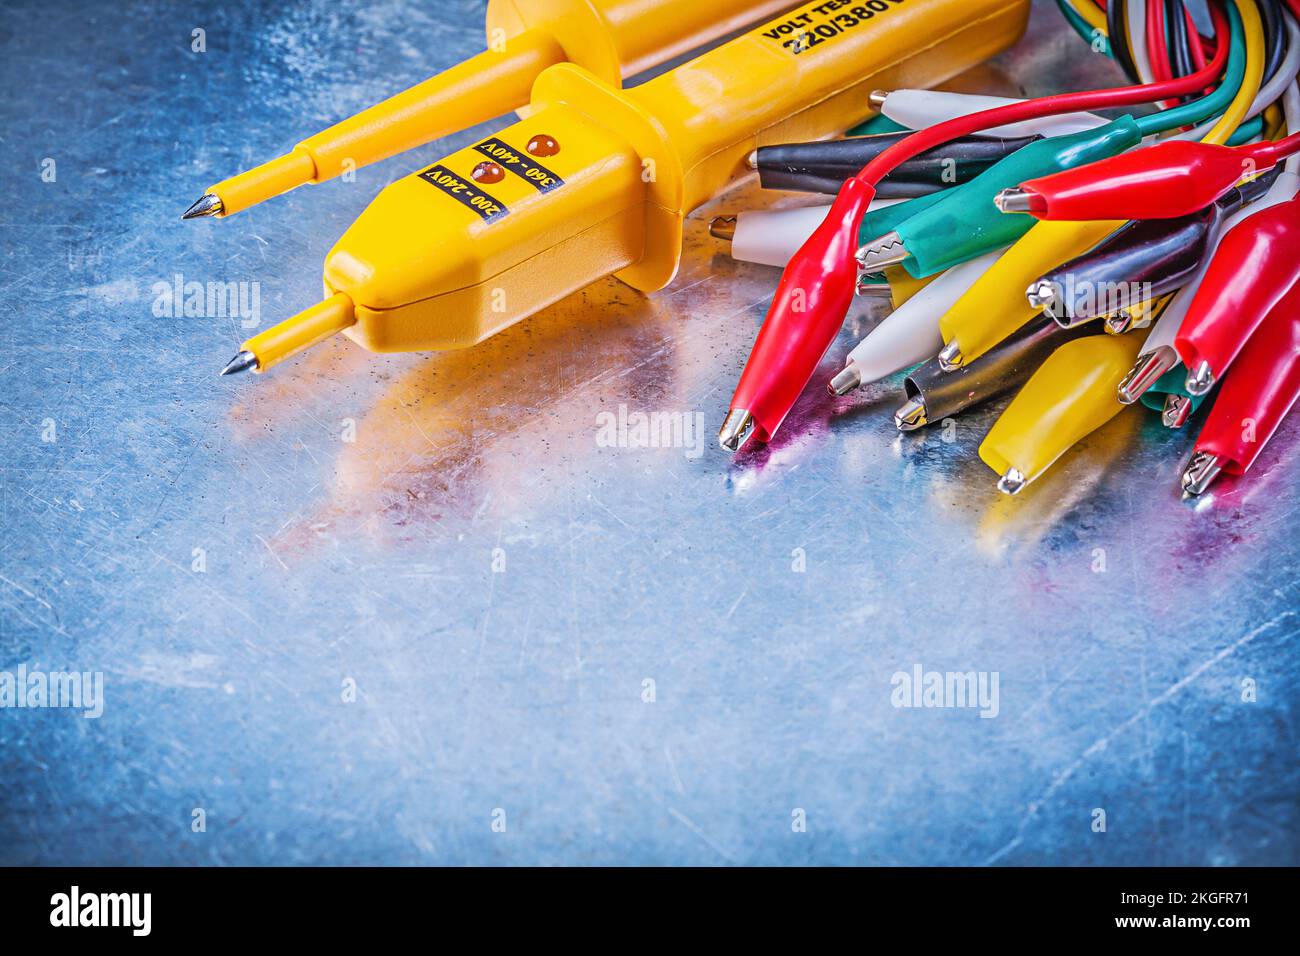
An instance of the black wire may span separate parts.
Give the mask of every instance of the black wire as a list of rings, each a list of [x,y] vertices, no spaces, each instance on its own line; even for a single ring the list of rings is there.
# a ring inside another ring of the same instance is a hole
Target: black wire
[[[1126,27],[1124,9],[1126,5],[1122,0],[1109,0],[1106,11],[1107,31],[1112,53],[1126,75],[1134,85],[1142,82],[1137,72],[1132,52],[1129,46],[1129,35]]]
[[[1266,83],[1276,72],[1286,51],[1286,37],[1279,0],[1262,0],[1258,3],[1264,24],[1267,51],[1263,79]]]
[[[1169,37],[1171,74],[1176,78],[1189,75],[1195,71],[1186,19],[1182,0],[1165,0],[1166,16]]]

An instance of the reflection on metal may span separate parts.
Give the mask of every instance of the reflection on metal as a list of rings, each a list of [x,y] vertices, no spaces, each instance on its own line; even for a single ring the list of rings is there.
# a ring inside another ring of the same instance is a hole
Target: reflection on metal
[[[676,282],[649,298],[609,278],[468,351],[376,356],[338,336],[244,389],[212,373],[254,331],[194,300],[196,314],[157,318],[153,284],[259,282],[263,319],[319,295],[322,256],[383,183],[410,168],[403,158],[357,171],[356,181],[299,190],[206,230],[176,218],[194,188],[483,48],[480,14],[438,18],[417,4],[263,4],[255,17],[210,0],[185,6],[146,0],[133,17],[99,17],[89,35],[74,5],[7,4],[0,56],[31,78],[5,96],[5,138],[56,149],[59,181],[10,190],[0,231],[11,308],[3,323],[0,670],[38,663],[106,673],[104,716],[0,712],[0,862],[157,864],[508,863],[1291,864],[1297,859],[1297,827],[1261,811],[1261,779],[1276,795],[1300,791],[1289,726],[1300,689],[1293,649],[1300,543],[1288,514],[1300,477],[1290,424],[1250,476],[1184,506],[1175,482],[1188,442],[1134,409],[1086,440],[1015,498],[1000,496],[975,450],[999,410],[994,404],[896,442],[901,375],[834,399],[824,387],[865,327],[861,301],[774,443],[731,456],[708,441],[756,334],[779,273],[730,261],[707,231],[712,216],[798,199],[761,192],[753,176],[686,222],[686,249]],[[1019,52],[979,71],[978,89],[1007,96],[1122,84],[1113,62],[1084,53],[1051,3],[1042,5]],[[1002,673],[1000,716],[891,707],[891,674],[917,666]],[[669,435],[660,448],[598,443],[602,412],[635,424],[657,412],[705,414],[704,453]],[[172,50],[199,22],[242,32],[217,55],[122,56],[123,49]],[[1126,823],[1123,839],[1099,838],[1076,820],[1100,795]],[[424,58],[353,54],[406,48],[415,22]],[[1269,689],[1254,704],[1236,703],[1242,673]],[[790,833],[789,807],[808,807],[808,839]],[[208,832],[190,835],[181,816],[208,807]],[[424,150],[430,159],[491,131],[485,128]],[[495,807],[505,809],[508,833],[491,830]],[[113,202],[85,202],[92,180]]]

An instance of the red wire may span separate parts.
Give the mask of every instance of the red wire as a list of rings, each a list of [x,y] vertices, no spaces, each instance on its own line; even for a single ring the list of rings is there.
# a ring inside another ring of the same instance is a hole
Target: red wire
[[[1274,141],[1265,141],[1248,146],[1237,147],[1241,152],[1246,153],[1253,159],[1272,165],[1295,153],[1300,152],[1300,130],[1280,140]]]
[[[873,188],[891,171],[905,161],[956,138],[1001,125],[1081,110],[1089,110],[1132,105],[1193,94],[1216,80],[1223,71],[1228,54],[1229,43],[1219,43],[1213,60],[1205,68],[1187,76],[1150,84],[1046,96],[958,117],[920,130],[890,146],[859,171],[856,178]],[[1217,36],[1227,36],[1227,17],[1218,5],[1211,5]]]
[[[1163,0],[1149,0],[1146,10],[1146,33],[1147,49],[1153,77],[1157,81],[1164,81],[1170,79],[1172,74],[1168,58],[1168,49],[1166,41],[1164,9]]]
[[[1153,78],[1156,82],[1170,79],[1174,73],[1170,64],[1165,25],[1165,12],[1163,0],[1150,0],[1147,6],[1146,25],[1146,33],[1147,49]],[[1162,103],[1165,108],[1171,108],[1179,104],[1177,100],[1167,100]]]
[[[1198,70],[1203,69],[1207,62],[1206,56],[1207,42],[1199,33],[1194,20],[1189,10],[1184,5],[1183,13],[1186,20],[1190,51],[1195,66]]]

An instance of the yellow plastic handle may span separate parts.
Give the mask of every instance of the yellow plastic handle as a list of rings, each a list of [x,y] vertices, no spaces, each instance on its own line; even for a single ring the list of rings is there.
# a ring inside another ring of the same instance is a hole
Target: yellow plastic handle
[[[548,67],[563,62],[577,63],[616,87],[624,78],[791,6],[790,0],[709,0],[654,0],[490,0],[487,16],[487,50],[298,143],[290,153],[209,187],[208,193],[219,197],[223,217],[308,182],[319,183],[525,106],[535,79]]]

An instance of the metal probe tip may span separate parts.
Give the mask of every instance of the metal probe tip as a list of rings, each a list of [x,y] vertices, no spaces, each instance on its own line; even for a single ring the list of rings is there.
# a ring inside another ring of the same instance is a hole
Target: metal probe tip
[[[1026,298],[1031,307],[1040,308],[1055,314],[1057,303],[1057,284],[1049,280],[1044,279],[1034,283],[1026,291]]]
[[[1030,212],[1032,208],[1031,194],[1017,187],[1004,189],[994,196],[994,203],[1001,212],[1006,213]]]
[[[735,452],[743,445],[753,429],[753,418],[749,411],[742,409],[731,409],[728,414],[718,435],[719,444],[724,450]]]
[[[887,266],[902,262],[910,255],[897,231],[892,231],[869,242],[857,250],[856,257],[860,270],[868,272],[877,272]]]
[[[1163,347],[1140,355],[1134,366],[1118,385],[1118,399],[1123,404],[1133,404],[1178,362],[1176,350],[1168,347]]]
[[[1132,314],[1129,310],[1123,309],[1106,317],[1104,321],[1105,331],[1111,334],[1118,335],[1128,331],[1133,325],[1133,318]]]
[[[257,357],[251,352],[245,350],[240,352],[230,360],[220,373],[221,377],[257,369],[259,365]]]
[[[223,204],[221,199],[213,194],[205,194],[183,213],[182,219],[187,220],[199,218],[219,216],[223,211]]]
[[[710,220],[709,232],[712,237],[729,242],[734,239],[737,219],[733,216],[720,216]]]
[[[892,286],[887,281],[867,281],[873,273],[861,273],[855,288],[856,294],[863,297],[880,298],[890,298],[893,294]]]
[[[904,432],[909,432],[925,426],[928,422],[924,403],[916,398],[910,399],[895,412],[894,421],[897,429]]]
[[[1013,467],[1008,469],[1006,473],[1001,476],[997,484],[998,492],[1009,495],[1017,495],[1027,483],[1025,476],[1017,469]]]
[[[1192,457],[1182,476],[1182,489],[1185,494],[1191,496],[1198,496],[1203,493],[1220,473],[1222,469],[1222,464],[1219,457],[1207,452],[1197,452]]]
[[[868,98],[869,105],[874,109],[879,110],[882,108],[890,91],[880,90],[874,90],[869,93]]]
[[[758,149],[752,151],[748,154],[747,161],[748,168],[751,170],[757,170],[759,166],[758,153]]]
[[[833,395],[842,396],[857,388],[861,385],[861,375],[855,363],[851,362],[832,378],[828,384],[828,391]]]
[[[1190,397],[1174,393],[1169,393],[1166,398],[1161,416],[1163,425],[1172,429],[1180,428],[1189,418],[1193,408],[1193,403]]]
[[[1190,371],[1185,382],[1186,389],[1192,396],[1200,396],[1209,392],[1214,385],[1216,380],[1209,363],[1203,361],[1194,369]]]
[[[960,367],[964,359],[957,341],[953,340],[946,345],[939,353],[937,359],[942,370],[948,372],[954,371]]]

